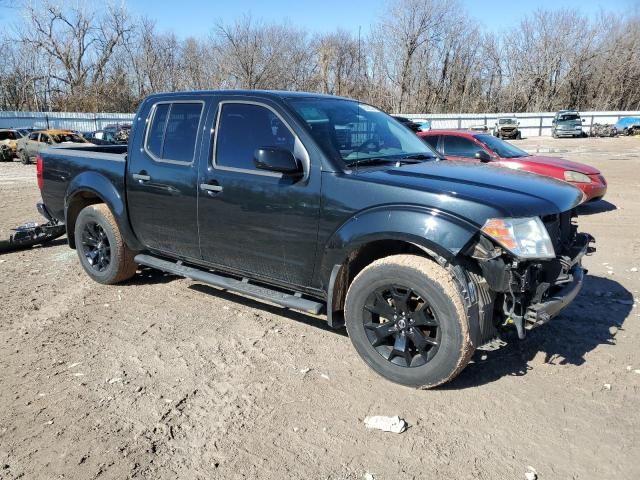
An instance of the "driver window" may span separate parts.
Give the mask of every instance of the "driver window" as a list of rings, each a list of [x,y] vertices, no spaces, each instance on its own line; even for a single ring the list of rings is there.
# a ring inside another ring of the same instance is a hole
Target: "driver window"
[[[445,156],[457,156],[461,157],[474,158],[475,154],[482,149],[478,145],[466,138],[457,136],[444,136],[444,152]]]
[[[29,135],[29,140],[34,141],[38,141],[39,133],[33,133]]]
[[[240,103],[224,103],[222,107],[217,130],[215,160],[216,166],[246,170],[255,170],[254,157],[254,151],[261,147],[274,147],[288,150],[294,154],[295,137],[287,127],[273,111],[260,105]]]

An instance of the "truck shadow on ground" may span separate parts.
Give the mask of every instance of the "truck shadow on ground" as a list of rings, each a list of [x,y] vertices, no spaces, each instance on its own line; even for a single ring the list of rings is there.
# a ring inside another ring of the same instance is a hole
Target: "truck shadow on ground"
[[[347,333],[345,328],[335,329],[329,327],[324,316],[317,316],[300,312],[283,307],[266,303],[229,291],[213,287],[208,285],[196,283],[187,287],[193,290],[203,293],[215,296],[220,299],[239,304],[244,306],[276,315],[332,333],[347,337]]]
[[[577,207],[577,211],[579,215],[591,215],[610,211],[617,210],[617,206],[605,200],[598,200],[598,201],[586,203],[581,205]]]
[[[527,332],[526,340],[518,340],[514,329],[510,329],[502,337],[509,344],[497,351],[487,352],[478,350],[465,370],[455,379],[438,389],[455,390],[476,387],[496,381],[505,376],[523,376],[533,369],[544,364],[553,365],[581,365],[586,362],[585,355],[601,345],[615,345],[616,330],[621,330],[633,307],[633,295],[620,284],[608,278],[587,275],[582,292],[572,304],[558,317],[547,324]],[[347,332],[344,328],[336,330],[329,327],[324,316],[316,316],[261,302],[229,291],[198,283],[188,286],[192,290],[263,312],[272,314],[347,338]],[[131,284],[167,282],[180,278],[150,269],[143,269],[142,275],[138,274]]]
[[[441,388],[447,390],[475,387],[495,381],[505,376],[523,376],[533,369],[544,364],[553,365],[581,365],[586,362],[585,355],[601,345],[615,345],[617,330],[623,330],[623,325],[633,308],[633,295],[617,282],[607,278],[588,275],[581,293],[574,302],[558,317],[547,324],[528,332],[525,340],[518,340],[515,330],[502,338],[509,344],[494,352],[476,351],[471,364],[455,379]]]

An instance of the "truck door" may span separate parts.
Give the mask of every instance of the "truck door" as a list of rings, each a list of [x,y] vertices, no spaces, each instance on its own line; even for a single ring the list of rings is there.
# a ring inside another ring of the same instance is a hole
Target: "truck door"
[[[217,111],[214,143],[211,155],[201,165],[199,200],[199,218],[201,251],[205,262],[227,269],[289,284],[308,285],[313,275],[320,207],[320,168],[318,164],[311,165],[308,153],[298,136],[290,117],[275,104],[262,99],[254,100],[241,100],[236,98],[220,101]],[[304,170],[304,175],[293,176],[257,169],[254,163],[254,151],[264,147],[286,149],[292,152]]]
[[[162,100],[148,105],[140,111],[131,143],[138,146],[129,150],[126,178],[128,210],[132,228],[142,244],[155,251],[186,258],[200,259],[197,220],[197,158],[204,133],[202,127],[207,104],[205,98],[196,96],[188,99],[181,96],[179,100]]]

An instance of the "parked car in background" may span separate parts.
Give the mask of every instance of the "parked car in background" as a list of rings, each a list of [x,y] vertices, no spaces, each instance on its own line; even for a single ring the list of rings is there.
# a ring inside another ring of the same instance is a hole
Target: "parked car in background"
[[[493,129],[493,135],[499,138],[516,139],[521,139],[521,132],[519,129],[519,121],[515,118],[507,117],[503,117],[497,119]]]
[[[0,129],[0,145],[6,145],[5,152],[2,158],[6,159],[8,155],[10,159],[16,156],[17,147],[17,143],[20,138],[22,138],[22,135],[20,131],[16,129]]]
[[[567,160],[561,158],[531,155],[509,143],[490,135],[471,131],[443,130],[421,133],[417,134],[440,154],[449,160],[484,163],[530,172],[563,180],[579,188],[585,194],[585,201],[594,201],[602,198],[606,194],[607,184],[605,178],[596,168],[580,163]]]
[[[83,134],[84,138],[95,145],[118,145],[127,143],[130,130],[116,130],[106,129],[104,130],[99,130]]]
[[[618,135],[633,135],[640,132],[640,117],[623,117],[618,120],[613,126],[614,134]]]
[[[578,112],[574,110],[560,110],[554,117],[552,121],[552,138],[567,137],[581,137],[585,136],[582,126],[583,120]]]
[[[610,124],[605,124],[595,123],[590,126],[589,135],[591,137],[612,137],[616,135],[616,130],[614,126]]]
[[[52,145],[70,143],[91,145],[89,142],[76,132],[69,130],[61,130],[51,129],[49,130],[35,131],[20,139],[17,144],[17,153],[22,162],[25,164],[31,163],[31,160],[45,148]]]

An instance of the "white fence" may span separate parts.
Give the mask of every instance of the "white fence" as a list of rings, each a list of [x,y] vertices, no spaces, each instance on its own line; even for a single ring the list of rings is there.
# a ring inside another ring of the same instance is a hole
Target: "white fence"
[[[468,114],[402,114],[402,116],[415,119],[425,119],[431,121],[431,129],[463,129],[485,125],[490,129],[494,126],[497,119],[501,117],[516,117],[519,121],[523,137],[550,136],[551,132],[552,122],[555,112],[538,112],[534,113],[490,113]],[[583,126],[584,132],[589,132],[591,126],[596,123],[605,124],[615,124],[619,118],[629,116],[640,116],[640,111],[596,111],[592,112],[579,112],[584,121]]]
[[[80,131],[92,131],[104,128],[107,124],[122,123],[129,123],[134,119],[134,114],[119,113],[84,113],[62,112],[30,112],[0,111],[0,128],[62,128]],[[540,112],[536,113],[515,113],[445,114],[402,114],[410,118],[431,120],[432,129],[461,129],[475,127],[481,125],[486,125],[491,129],[498,117],[514,117],[518,119],[524,137],[543,136],[551,136],[551,122],[556,112]],[[584,129],[587,133],[593,123],[603,123],[614,124],[620,117],[631,116],[640,116],[640,111],[601,111],[599,112],[581,112]]]
[[[85,113],[63,112],[30,112],[8,111],[0,111],[0,128],[25,128],[46,129],[51,128],[75,130],[85,132],[99,130],[110,124],[114,124],[131,123],[135,114],[113,113]]]

